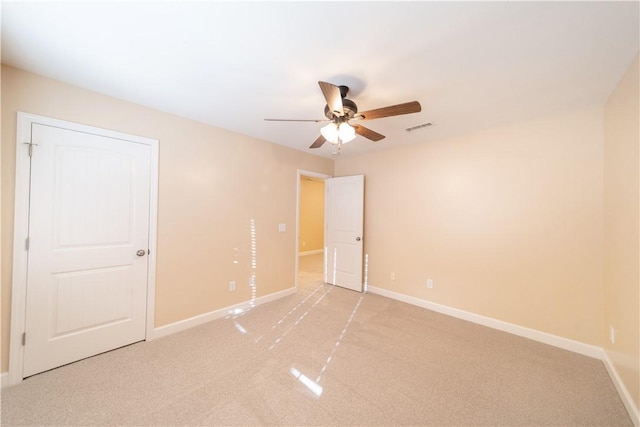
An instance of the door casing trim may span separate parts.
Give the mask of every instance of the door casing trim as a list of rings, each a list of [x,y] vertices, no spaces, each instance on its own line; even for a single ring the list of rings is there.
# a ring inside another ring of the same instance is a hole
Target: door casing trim
[[[150,184],[149,241],[145,340],[152,340],[154,327],[157,231],[159,141],[158,140],[32,114],[18,111],[17,115],[16,144],[15,198],[13,236],[12,289],[8,385],[14,385],[22,382],[24,347],[22,343],[22,335],[25,329],[27,276],[28,268],[28,252],[26,248],[26,239],[28,235],[29,225],[30,160],[28,153],[32,124],[40,124],[142,144],[149,145],[151,152]]]

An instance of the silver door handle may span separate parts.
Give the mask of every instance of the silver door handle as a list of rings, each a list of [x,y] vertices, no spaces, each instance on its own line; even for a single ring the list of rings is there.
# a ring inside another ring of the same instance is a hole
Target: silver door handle
[[[361,241],[361,238],[360,237],[356,237],[356,241]]]
[[[145,255],[146,251],[141,249],[142,250],[138,250],[136,253],[137,256],[141,257]]]

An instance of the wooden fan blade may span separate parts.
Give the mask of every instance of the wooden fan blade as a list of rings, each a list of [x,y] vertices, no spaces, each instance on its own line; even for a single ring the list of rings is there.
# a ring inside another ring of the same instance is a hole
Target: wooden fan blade
[[[377,141],[381,140],[385,138],[385,136],[378,133],[370,129],[360,125],[352,125],[355,129],[356,133],[364,137],[373,141]]]
[[[344,116],[344,112],[341,93],[339,87],[332,84],[326,82],[318,81],[320,87],[327,102],[329,109],[337,116]]]
[[[322,146],[326,141],[326,140],[321,134],[309,148],[318,148]]]
[[[369,120],[387,117],[420,112],[422,107],[418,101],[413,101],[411,102],[405,103],[381,108],[358,113],[356,117],[365,120]]]
[[[315,123],[323,122],[327,122],[330,120],[326,119],[282,119],[267,118],[263,119],[266,121],[283,122],[317,122]]]

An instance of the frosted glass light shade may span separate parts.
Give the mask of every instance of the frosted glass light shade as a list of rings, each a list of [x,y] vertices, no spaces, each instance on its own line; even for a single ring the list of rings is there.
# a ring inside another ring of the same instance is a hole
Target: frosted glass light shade
[[[320,131],[323,137],[328,141],[333,144],[335,144],[338,142],[339,132],[338,134],[338,129],[335,123],[330,123],[320,129]]]
[[[354,139],[356,136],[355,128],[345,122],[338,124],[334,123],[330,123],[320,129],[322,136],[328,141],[333,144],[338,144],[339,142],[346,143]]]
[[[344,143],[346,143],[354,139],[356,136],[355,128],[348,124],[349,123],[344,122],[339,125],[338,132],[340,140]]]

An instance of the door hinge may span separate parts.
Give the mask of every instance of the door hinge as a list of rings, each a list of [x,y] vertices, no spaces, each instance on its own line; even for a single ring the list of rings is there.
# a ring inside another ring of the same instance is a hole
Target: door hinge
[[[32,157],[33,151],[33,146],[37,146],[39,144],[36,144],[32,143],[28,142],[23,143],[28,145],[28,156],[31,157]]]
[[[28,237],[26,238],[25,247],[27,251],[30,249],[30,238]]]
[[[25,331],[22,335],[22,345],[25,346],[26,344],[26,333]]]

